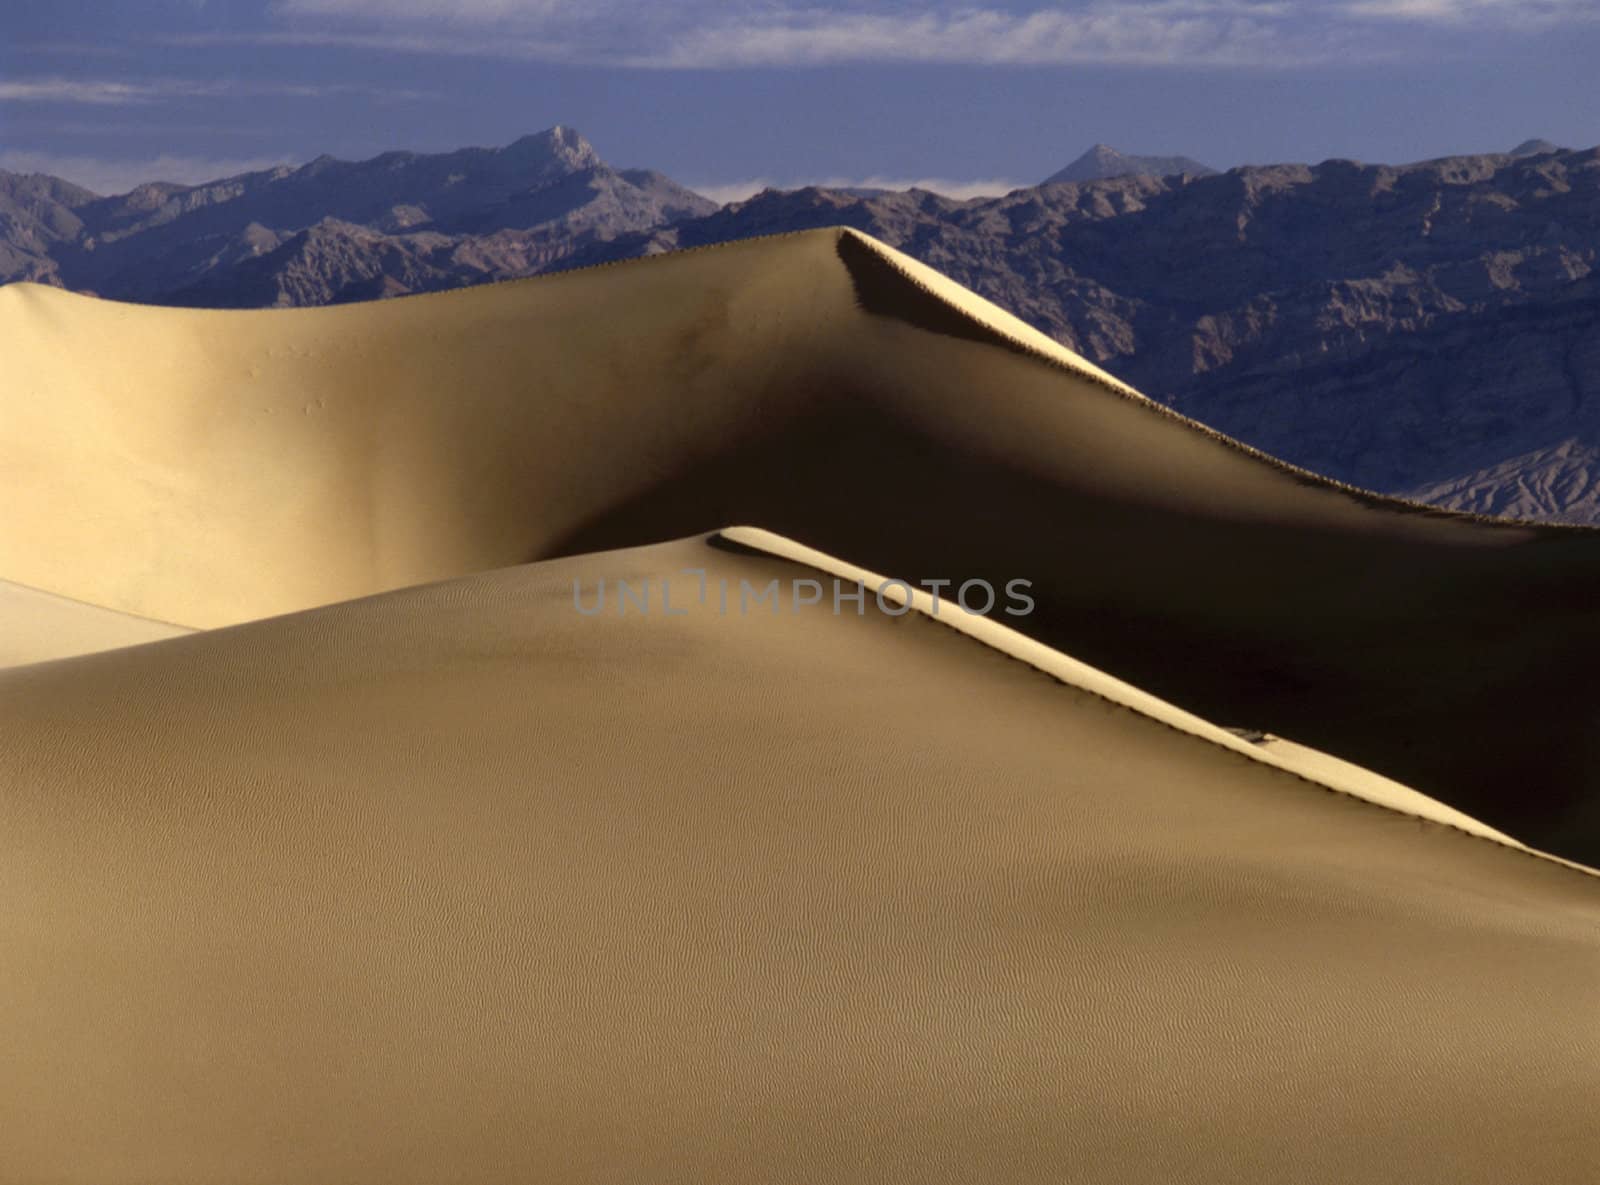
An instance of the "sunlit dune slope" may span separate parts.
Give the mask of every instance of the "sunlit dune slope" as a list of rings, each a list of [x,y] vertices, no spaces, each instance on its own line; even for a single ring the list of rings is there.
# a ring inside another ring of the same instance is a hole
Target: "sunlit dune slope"
[[[1600,877],[1496,838],[1415,801],[1373,802],[1340,771],[1295,772],[1296,754],[1273,754],[998,626],[901,606],[737,612],[737,592],[854,572],[757,531],[518,566],[157,643],[0,671],[0,891],[0,1181],[414,1185],[529,1182],[1246,1182],[1590,1185],[1600,1164]],[[651,612],[618,612],[616,581],[650,589]]]
[[[122,306],[25,285],[0,289],[0,465],[13,491],[0,530],[0,577],[121,611],[192,626],[224,625],[428,580],[750,522],[907,579],[1031,579],[1038,611],[1015,624],[1035,638],[1220,723],[1269,731],[1377,770],[1548,850],[1600,863],[1600,712],[1585,686],[1600,653],[1600,534],[1448,516],[1335,486],[1284,467],[1163,412],[986,303],[862,235],[829,229],[450,294],[315,310],[208,312]]]

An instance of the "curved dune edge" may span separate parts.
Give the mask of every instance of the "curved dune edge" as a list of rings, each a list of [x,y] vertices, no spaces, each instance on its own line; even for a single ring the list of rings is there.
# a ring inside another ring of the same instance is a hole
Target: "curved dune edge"
[[[884,600],[906,605],[948,627],[1071,686],[1093,694],[1171,727],[1291,774],[1323,789],[1360,798],[1376,805],[1420,819],[1438,823],[1599,878],[1600,871],[1532,848],[1469,816],[1404,785],[1329,754],[1271,736],[1256,745],[1106,673],[1037,642],[991,618],[945,607],[937,612],[932,595],[887,578],[761,528],[740,525],[722,530],[720,536],[734,543],[822,571],[840,579],[882,591]]]
[[[118,611],[0,578],[0,669],[121,648],[194,633],[189,627]]]
[[[1157,402],[985,298],[903,252],[854,228],[840,228],[841,237],[861,242],[902,276],[905,280],[995,336],[1034,357],[1092,381],[1110,391],[1179,422],[1212,439],[1304,481],[1344,492],[1373,507],[1499,526],[1527,527],[1531,520],[1445,508],[1406,497],[1382,493],[1309,470],[1257,448]],[[1535,525],[1582,533],[1600,532],[1600,525],[1537,520]]]
[[[1095,380],[1121,394],[1158,406],[1153,400],[1001,307],[914,258],[864,232],[846,227],[840,229],[840,238],[861,243],[894,267],[900,276],[924,292],[936,298],[997,336],[1006,339],[1021,349]]]

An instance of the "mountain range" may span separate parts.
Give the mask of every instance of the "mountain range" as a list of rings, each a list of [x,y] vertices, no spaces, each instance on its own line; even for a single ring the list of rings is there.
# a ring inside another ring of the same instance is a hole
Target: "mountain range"
[[[194,186],[153,183],[104,199],[56,178],[0,173],[0,280],[29,279],[113,297],[159,304],[298,305],[358,300],[525,275],[548,268],[584,244],[714,211],[717,204],[650,170],[615,170],[573,129],[558,126],[497,149],[469,148],[442,154],[392,152],[358,163],[322,156],[298,168],[284,166]]]
[[[1184,157],[1130,157],[1099,145],[1040,186],[963,202],[926,191],[769,190],[723,208],[652,170],[611,168],[577,131],[560,126],[505,147],[429,155],[395,152],[354,164],[327,158],[190,187],[157,183],[105,198],[53,177],[0,173],[0,281],[32,280],[144,303],[225,307],[316,305],[446,289],[784,231],[843,224],[864,231],[945,273],[1167,405],[1300,466],[1369,488],[1477,511],[1600,523],[1600,149],[1575,151],[1532,140],[1507,151],[1394,166],[1339,160],[1212,171]]]

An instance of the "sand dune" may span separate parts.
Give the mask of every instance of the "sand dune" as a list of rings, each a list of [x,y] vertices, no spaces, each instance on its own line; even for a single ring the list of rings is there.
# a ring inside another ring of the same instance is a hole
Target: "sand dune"
[[[119,648],[190,633],[188,628],[113,611],[0,579],[0,668]]]
[[[1580,529],[1494,523],[1419,509],[1310,478],[1163,412],[1008,315],[863,235],[833,230],[781,236],[476,290],[331,309],[228,312],[157,309],[103,302],[25,284],[0,289],[0,470],[18,476],[0,537],[0,576],[118,610],[207,628],[470,572],[754,522],[824,551],[915,578],[1033,579],[1039,610],[1019,626],[1035,638],[1221,723],[1269,731],[1381,772],[1540,847],[1600,864],[1600,712],[1580,688],[1600,656],[1600,535]]]
[[[6,1072],[0,1075],[0,1179],[98,1182],[773,1181],[1193,1181],[1418,1182],[1591,1181],[1600,1156],[1592,1109],[1600,1081],[1600,877],[1510,844],[1331,787],[1176,709],[992,625],[985,637],[928,614],[728,613],[684,595],[682,616],[573,612],[573,582],[674,580],[783,585],[827,571],[761,552],[748,532],[734,550],[698,539],[484,573],[246,625],[0,674],[0,712],[24,742],[0,754]]]
[[[123,306],[27,285],[0,288],[0,614],[0,1184],[631,1181],[1591,1182],[1600,1178],[1600,882],[1600,706],[1583,688],[1600,651],[1600,533],[1449,515],[1345,488],[1287,467],[1174,416],[933,272],[851,231],[777,237],[455,294],[305,311],[209,312]],[[975,618],[922,592],[849,606],[742,605],[739,589],[884,578],[1031,583],[1032,614]],[[618,579],[651,603],[622,611]],[[580,612],[605,580],[613,600]]]

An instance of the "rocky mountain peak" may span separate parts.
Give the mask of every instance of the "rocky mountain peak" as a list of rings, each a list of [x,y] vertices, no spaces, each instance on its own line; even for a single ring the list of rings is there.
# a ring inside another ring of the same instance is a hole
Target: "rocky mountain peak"
[[[1547,139],[1532,138],[1522,142],[1510,150],[1509,156],[1518,157],[1541,155],[1560,151],[1560,147]]]
[[[570,171],[577,171],[600,166],[603,162],[595,148],[575,129],[562,125],[556,125],[548,130],[524,136],[499,150],[498,155],[508,162],[531,165],[554,165]]]
[[[1146,156],[1127,154],[1104,143],[1096,143],[1073,162],[1045,180],[1045,184],[1095,181],[1130,175],[1168,176],[1178,174],[1188,174],[1202,176],[1214,174],[1216,170],[1185,156]]]

